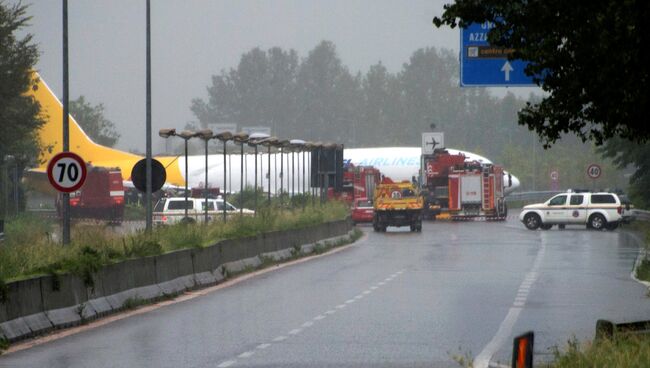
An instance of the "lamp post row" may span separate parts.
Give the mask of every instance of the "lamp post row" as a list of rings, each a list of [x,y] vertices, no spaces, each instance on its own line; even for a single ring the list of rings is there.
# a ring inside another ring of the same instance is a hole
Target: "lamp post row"
[[[254,207],[257,211],[258,192],[257,159],[259,145],[267,147],[268,157],[267,161],[268,171],[268,193],[267,200],[270,205],[271,197],[271,147],[280,148],[281,163],[280,174],[280,187],[281,202],[284,189],[284,149],[288,148],[291,152],[292,169],[291,188],[291,199],[293,203],[295,192],[295,178],[294,153],[302,151],[302,166],[303,179],[302,188],[304,194],[306,177],[305,170],[305,152],[328,146],[321,143],[306,142],[298,139],[288,140],[281,140],[263,133],[254,133],[250,135],[243,132],[233,134],[227,131],[215,134],[209,129],[201,130],[196,132],[185,130],[178,132],[174,129],[162,129],[158,132],[160,137],[165,138],[176,136],[184,140],[185,170],[185,218],[188,218],[188,141],[193,138],[199,138],[205,141],[205,150],[204,211],[205,221],[209,221],[208,208],[209,191],[208,186],[208,144],[210,139],[216,139],[223,142],[224,173],[223,204],[223,220],[226,221],[227,216],[226,199],[227,193],[226,182],[227,170],[226,166],[227,148],[227,142],[232,141],[240,146],[240,214],[243,214],[244,166],[244,144],[247,144],[255,149]],[[298,190],[300,190],[300,178],[298,178]],[[277,175],[277,160],[275,166]]]

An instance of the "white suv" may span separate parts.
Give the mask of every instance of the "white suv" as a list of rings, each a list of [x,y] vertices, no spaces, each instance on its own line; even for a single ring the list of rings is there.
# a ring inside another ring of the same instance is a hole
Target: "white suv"
[[[184,197],[171,197],[169,198],[161,198],[156,204],[153,211],[153,222],[157,225],[167,225],[177,223],[183,220],[189,222],[200,222],[205,220],[205,198],[188,198],[187,204]],[[208,220],[217,219],[223,214],[224,203],[223,199],[212,199],[208,198]],[[240,214],[240,209],[235,208],[232,204],[226,202],[226,210],[227,216],[236,215]],[[254,211],[245,208],[241,210],[242,215],[253,215]],[[185,219],[185,206],[187,206],[187,219]]]
[[[519,220],[523,222],[526,227],[531,230],[541,229],[548,230],[554,225],[563,228],[567,225],[584,225],[588,228],[600,230],[605,228],[612,230],[617,228],[622,219],[623,208],[620,200],[616,194],[604,192],[593,193],[587,192],[576,193],[566,192],[555,196],[543,203],[525,206],[519,216]]]

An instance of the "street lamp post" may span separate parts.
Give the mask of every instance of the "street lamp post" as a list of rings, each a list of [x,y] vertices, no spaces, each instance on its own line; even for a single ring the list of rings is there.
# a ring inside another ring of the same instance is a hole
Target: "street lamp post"
[[[290,142],[292,154],[292,204],[295,204],[294,199],[295,185],[297,184],[299,191],[300,189],[300,181],[299,179],[300,175],[300,171],[298,167],[298,181],[299,182],[295,183],[295,169],[294,156],[296,152],[300,152],[303,149],[306,142],[300,139],[291,139]],[[300,156],[297,157],[300,159]]]
[[[175,129],[161,129],[159,132],[159,136],[163,138],[168,138],[171,136],[177,136],[184,140],[185,169],[185,187],[184,200],[185,198],[184,207],[184,215],[183,222],[189,221],[188,214],[188,143],[189,139],[193,138],[198,136],[198,133],[187,130],[177,133]]]
[[[280,180],[280,203],[281,207],[283,205],[284,179],[284,148],[288,146],[290,141],[286,140],[281,140],[278,144],[280,148],[280,176],[279,174]]]
[[[209,223],[208,222],[208,200],[209,196],[208,187],[208,146],[209,140],[213,138],[213,132],[209,129],[204,129],[206,130],[201,130],[196,133],[198,137],[204,140],[205,146],[205,171],[204,192],[204,196],[205,200],[204,205],[204,216],[205,224]]]
[[[214,137],[219,140],[223,142],[223,164],[224,168],[223,179],[223,196],[222,194],[223,202],[223,218],[224,224],[227,219],[226,204],[227,189],[226,188],[226,178],[227,170],[226,166],[227,152],[227,141],[232,140],[233,136],[231,132],[225,131],[215,135]]]
[[[243,185],[244,179],[244,145],[248,140],[249,137],[247,133],[239,132],[233,136],[234,141],[240,144],[240,195],[240,199],[239,203],[240,207],[240,215],[243,215],[243,197],[244,183]]]
[[[254,208],[257,213],[257,201],[258,185],[257,181],[258,177],[257,167],[258,147],[259,144],[263,143],[264,140],[269,138],[269,135],[264,133],[254,133],[249,136],[248,142],[249,146],[253,146],[255,150],[254,169]],[[256,217],[256,212],[255,215]]]
[[[268,155],[267,159],[268,163],[267,168],[268,172],[267,175],[268,183],[267,204],[270,208],[271,200],[271,147],[277,144],[278,140],[276,137],[269,137],[262,142],[263,145],[267,147],[267,155]]]

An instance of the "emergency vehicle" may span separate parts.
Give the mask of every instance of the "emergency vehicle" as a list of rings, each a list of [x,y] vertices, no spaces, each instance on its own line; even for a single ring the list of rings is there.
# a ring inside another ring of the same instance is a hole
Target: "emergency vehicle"
[[[122,222],[123,218],[125,204],[124,199],[125,194],[122,175],[120,168],[113,168],[95,167],[91,165],[87,165],[87,177],[82,187],[77,191],[70,193],[70,216],[73,218],[79,218],[105,220],[109,222],[118,224]],[[61,216],[62,210],[60,195],[56,200],[58,214]]]
[[[505,200],[504,172],[502,167],[498,165],[482,163],[477,161],[468,161],[463,153],[453,154],[444,149],[436,149],[432,155],[422,155],[422,166],[424,170],[421,184],[424,201],[424,217],[434,219],[441,214],[449,217],[453,220],[467,220],[481,218],[488,220],[505,220],[507,213],[507,206]]]

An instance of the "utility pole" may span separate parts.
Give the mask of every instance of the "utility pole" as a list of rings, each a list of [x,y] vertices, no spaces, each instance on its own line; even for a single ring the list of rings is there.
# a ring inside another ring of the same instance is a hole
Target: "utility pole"
[[[63,49],[62,51],[63,59],[63,114],[62,151],[65,152],[69,151],[69,85],[68,62],[68,0],[63,0],[63,36]],[[69,193],[62,193],[62,222],[63,220],[62,239],[63,245],[68,245],[70,242],[70,197]]]
[[[146,232],[151,234],[152,226],[152,149],[151,126],[151,44],[150,35],[151,31],[150,22],[150,0],[146,0],[146,179],[145,207],[146,209]],[[187,201],[185,205],[187,208]]]

